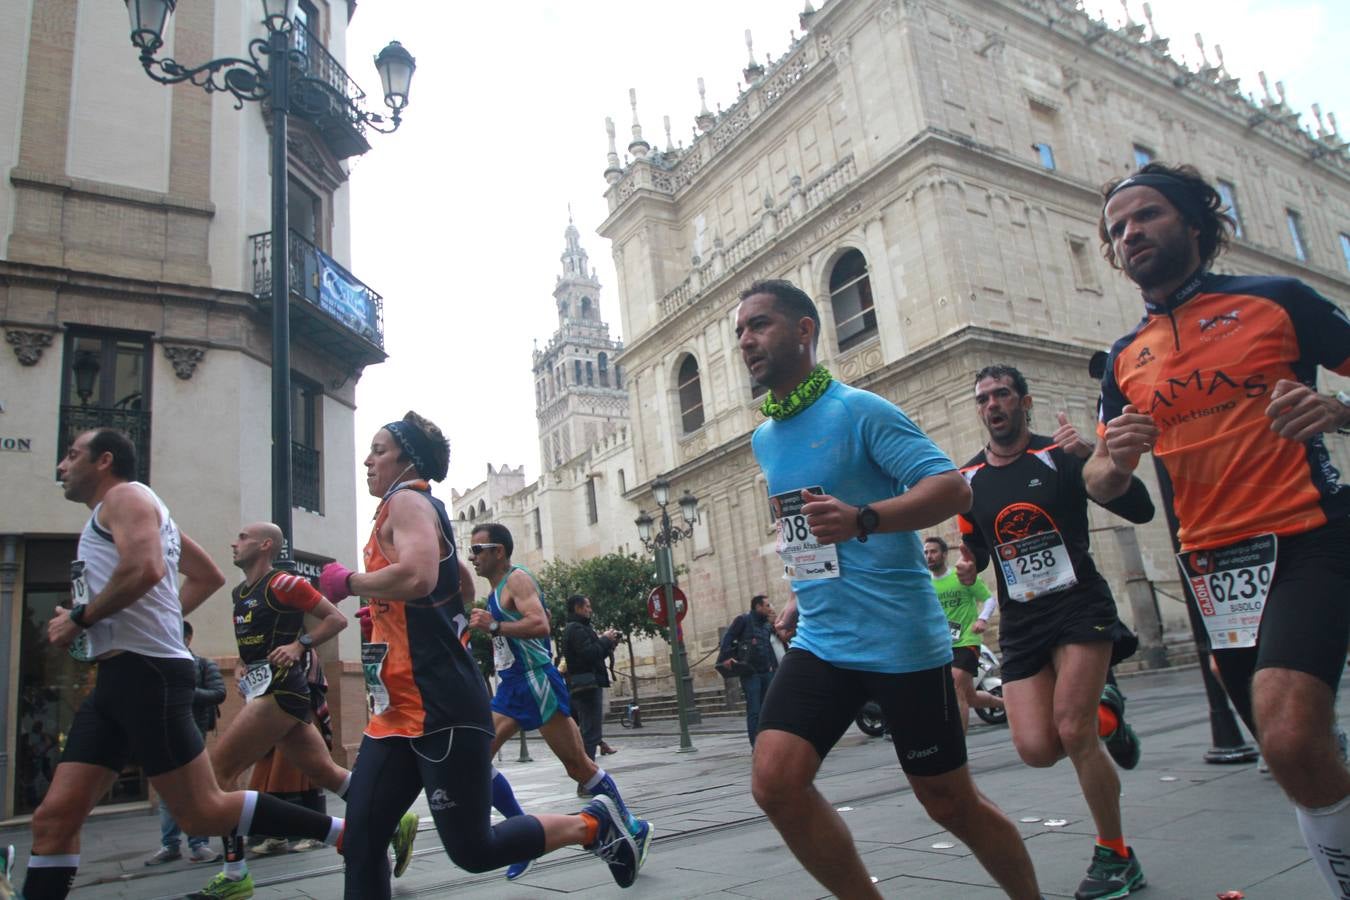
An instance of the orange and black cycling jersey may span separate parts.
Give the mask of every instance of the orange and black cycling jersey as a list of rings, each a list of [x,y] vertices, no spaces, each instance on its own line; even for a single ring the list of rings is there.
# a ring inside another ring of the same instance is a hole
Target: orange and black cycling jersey
[[[364,552],[365,571],[375,572],[391,564],[378,534],[388,516],[390,498],[405,490],[414,492],[432,505],[438,520],[442,553],[436,585],[427,596],[408,600],[371,599],[372,640],[363,647],[363,660],[370,649],[379,648],[378,676],[388,694],[388,708],[371,717],[365,733],[374,739],[395,736],[415,737],[463,725],[492,733],[492,725],[485,682],[466,647],[469,639],[467,617],[462,601],[459,564],[450,521],[443,504],[431,494],[426,481],[411,481],[399,485],[383,498]]]
[[[1171,482],[1179,539],[1184,550],[1221,547],[1261,533],[1299,534],[1350,514],[1350,490],[1343,490],[1321,435],[1299,444],[1273,433],[1266,411],[1277,381],[1292,379],[1315,389],[1318,366],[1350,375],[1350,319],[1336,306],[1296,279],[1199,273],[1163,302],[1147,304],[1147,314],[1135,329],[1113,345],[1103,380],[1100,431],[1129,404],[1151,417],[1160,431],[1154,451]]]

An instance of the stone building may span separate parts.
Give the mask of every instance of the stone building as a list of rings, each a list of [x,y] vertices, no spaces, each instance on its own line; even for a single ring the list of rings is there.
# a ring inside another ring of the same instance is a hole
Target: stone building
[[[229,545],[241,523],[270,517],[270,188],[268,120],[259,102],[235,110],[233,98],[188,85],[166,88],[148,79],[129,40],[126,10],[103,0],[7,3],[0,7],[0,291],[0,324],[6,341],[0,369],[0,599],[0,817],[31,811],[44,790],[58,741],[89,682],[90,668],[49,649],[42,637],[53,606],[69,597],[69,564],[88,510],[64,500],[54,482],[55,465],[73,434],[98,424],[127,429],[140,449],[142,475],[234,583]],[[347,158],[370,148],[359,126],[346,119],[319,129],[293,115],[289,143],[293,458],[295,556],[307,572],[331,558],[350,559],[356,540],[353,415],[354,387],[365,366],[384,360],[380,296],[350,273]],[[261,4],[219,1],[178,4],[162,54],[189,64],[243,55],[250,39],[263,35]],[[301,0],[295,43],[337,97],[356,99],[360,91],[342,68],[348,18],[355,4]],[[365,721],[356,628],[323,648],[341,743],[354,747]],[[194,614],[195,650],[233,668],[235,652],[228,593],[222,590]],[[128,770],[108,799],[118,802],[145,799],[146,785],[138,770]],[[363,299],[364,315],[340,319],[329,311],[334,288]]]
[[[801,14],[802,37],[767,67],[751,56],[740,97],[717,116],[702,107],[692,145],[662,152],[644,140],[635,104],[627,157],[621,161],[612,124],[606,181],[609,215],[598,231],[611,241],[617,275],[632,433],[626,499],[652,508],[648,484],[660,473],[699,498],[707,537],[676,548],[692,608],[684,627],[692,660],[713,648],[719,630],[759,591],[785,601],[764,485],[751,455],[748,436],[760,421],[758,392],[740,360],[733,332],[738,293],[757,278],[785,277],[804,287],[821,306],[821,360],[842,380],[886,396],[904,409],[960,464],[986,441],[973,409],[973,374],[988,363],[1011,363],[1028,375],[1036,401],[1033,428],[1053,432],[1058,409],[1085,431],[1094,421],[1096,386],[1087,374],[1088,357],[1128,330],[1143,313],[1137,290],[1102,260],[1098,242],[1099,185],[1151,159],[1192,162],[1221,186],[1240,221],[1239,235],[1218,269],[1298,276],[1337,301],[1350,296],[1350,163],[1334,125],[1306,131],[1282,100],[1244,98],[1222,66],[1182,67],[1148,25],[1107,26],[1064,0],[833,0]],[[1095,549],[1127,621],[1156,604],[1167,635],[1183,641],[1187,629],[1170,546],[1162,521],[1136,530],[1145,569],[1126,580],[1115,532],[1124,522],[1095,510]],[[1343,467],[1350,455],[1333,436],[1335,457]]]

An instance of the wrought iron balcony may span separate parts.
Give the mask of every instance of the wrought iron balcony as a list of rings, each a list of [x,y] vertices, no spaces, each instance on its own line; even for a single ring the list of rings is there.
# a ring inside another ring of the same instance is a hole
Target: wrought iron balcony
[[[383,310],[382,297],[313,245],[292,230],[290,234],[289,259],[292,301],[289,305],[292,339],[302,339],[358,367],[382,362],[388,357],[383,348]],[[250,235],[254,295],[263,309],[271,309],[271,232]]]
[[[338,61],[327,50],[319,37],[300,21],[296,20],[292,39],[294,48],[300,51],[305,61],[303,68],[296,66],[295,90],[299,93],[296,111],[317,127],[329,148],[339,160],[363,154],[371,149],[364,135],[364,122],[358,113],[366,96]]]
[[[322,514],[321,451],[293,441],[292,446],[292,500],[293,506]]]
[[[78,435],[95,428],[110,428],[118,430],[128,435],[136,449],[137,461],[137,480],[149,485],[150,457],[151,413],[147,410],[81,405],[61,405],[60,410],[59,430],[60,434],[59,455],[64,455],[66,450]]]

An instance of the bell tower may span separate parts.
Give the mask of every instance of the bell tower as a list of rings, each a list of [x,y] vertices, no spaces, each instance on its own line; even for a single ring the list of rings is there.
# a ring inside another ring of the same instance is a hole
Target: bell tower
[[[622,342],[610,338],[608,324],[600,317],[599,300],[600,286],[569,211],[569,223],[564,233],[565,246],[560,259],[563,268],[552,291],[558,315],[558,328],[543,350],[535,349],[533,357],[541,471],[549,471],[565,463],[627,422],[628,398],[621,370],[614,360],[622,348]]]

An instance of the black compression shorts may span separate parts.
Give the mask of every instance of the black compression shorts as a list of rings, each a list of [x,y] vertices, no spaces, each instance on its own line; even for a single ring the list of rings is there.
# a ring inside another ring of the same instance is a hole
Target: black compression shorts
[[[1003,606],[999,637],[1002,654],[1001,676],[1005,682],[1032,677],[1050,663],[1054,648],[1067,644],[1109,641],[1114,644],[1110,664],[1114,665],[1132,655],[1138,647],[1138,639],[1119,619],[1114,600],[1104,583],[1077,587],[1061,593],[1038,597],[1025,604],[1008,603]]]
[[[978,673],[979,651],[976,646],[960,646],[953,648],[953,668],[962,670],[974,676]]]
[[[274,667],[273,679],[264,697],[271,696],[284,712],[304,723],[309,723],[312,718],[312,710],[306,653],[299,664],[289,666],[279,671]]]
[[[131,760],[136,761],[150,778],[182,767],[202,752],[205,745],[191,713],[196,681],[196,665],[191,659],[150,657],[127,651],[99,662],[95,687],[76,711],[60,761],[94,764],[120,773]]]
[[[1250,684],[1254,672],[1265,667],[1295,670],[1317,677],[1336,691],[1345,665],[1350,629],[1350,519],[1342,519],[1299,535],[1278,538],[1275,575],[1265,604],[1256,647],[1213,651],[1225,688],[1245,722],[1253,724]]]
[[[967,762],[965,741],[949,665],[903,674],[874,673],[837,667],[800,648],[789,649],[770,684],[760,715],[759,730],[781,730],[810,741],[822,761],[848,728],[866,699],[878,702],[891,729],[896,755],[906,775],[935,776],[957,769]]]

